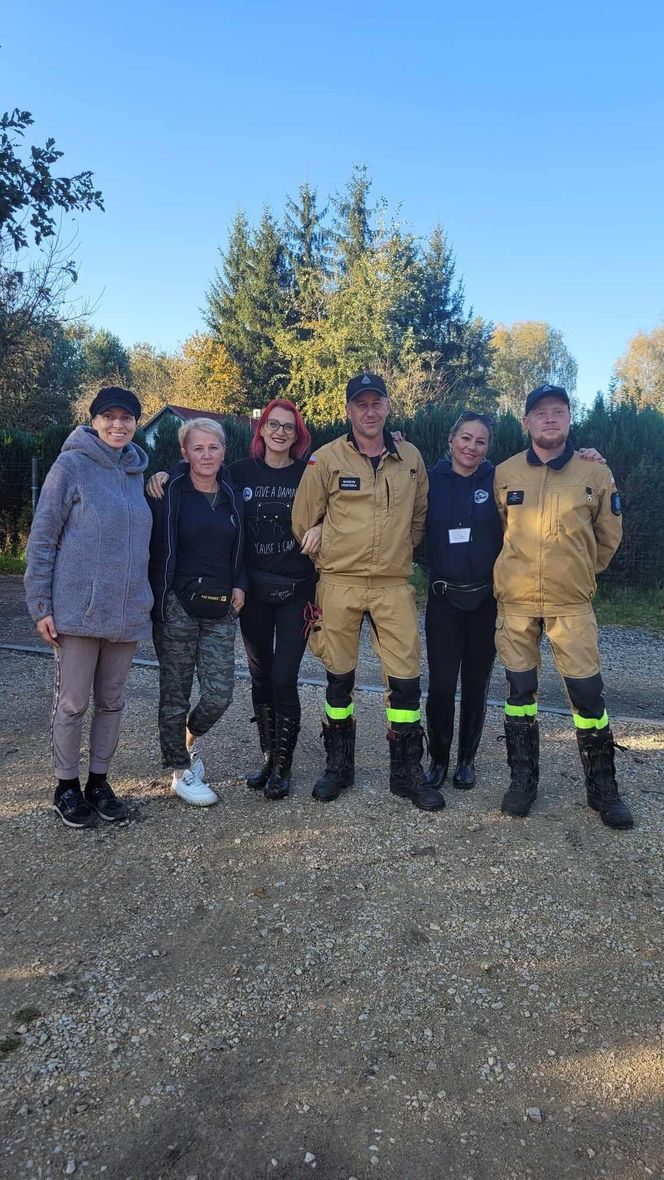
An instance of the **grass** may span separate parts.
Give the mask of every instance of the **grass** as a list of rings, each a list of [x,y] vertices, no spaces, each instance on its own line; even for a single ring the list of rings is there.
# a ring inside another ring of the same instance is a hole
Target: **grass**
[[[23,556],[16,556],[0,554],[0,575],[15,574],[23,574],[25,571],[25,561]]]
[[[416,603],[418,610],[424,610],[426,605],[428,589],[428,577],[426,572],[422,566],[415,564],[413,568],[413,573],[410,579],[410,583],[414,586],[416,595]]]
[[[640,628],[664,635],[664,588],[658,588],[613,586],[609,585],[600,587],[594,601],[595,611],[599,625],[614,624],[635,628]]]

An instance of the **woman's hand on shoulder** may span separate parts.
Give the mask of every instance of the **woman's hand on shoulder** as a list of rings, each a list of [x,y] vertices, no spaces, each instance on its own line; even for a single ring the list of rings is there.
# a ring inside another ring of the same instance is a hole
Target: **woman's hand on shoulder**
[[[302,539],[301,549],[301,553],[306,556],[311,557],[315,556],[320,550],[322,531],[322,522],[312,527],[305,532]]]
[[[168,473],[160,471],[151,476],[148,480],[145,489],[150,498],[157,499],[162,499],[164,494],[164,487],[168,480]]]
[[[238,587],[233,587],[231,598],[231,606],[236,615],[240,614],[245,602],[245,591]]]
[[[54,648],[59,648],[58,635],[53,616],[48,615],[36,622],[36,628],[41,638]]]
[[[596,449],[591,447],[592,448],[579,448],[579,454],[581,458],[587,461],[598,462],[604,464],[608,461]]]

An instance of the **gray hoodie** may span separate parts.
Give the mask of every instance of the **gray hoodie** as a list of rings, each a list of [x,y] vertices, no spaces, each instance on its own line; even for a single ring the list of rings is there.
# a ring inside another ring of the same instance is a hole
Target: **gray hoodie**
[[[133,443],[120,452],[104,443],[89,426],[79,426],[69,435],[43,484],[27,547],[25,585],[28,610],[35,621],[52,614],[59,633],[100,638],[122,643],[150,638],[152,597],[148,581],[149,544],[152,519],[144,494],[143,474],[149,462],[146,453]]]

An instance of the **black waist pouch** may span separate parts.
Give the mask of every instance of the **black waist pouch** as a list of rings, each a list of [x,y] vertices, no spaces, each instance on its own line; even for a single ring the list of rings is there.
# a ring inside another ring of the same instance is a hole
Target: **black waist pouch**
[[[259,575],[249,575],[249,591],[252,597],[258,601],[276,605],[293,601],[296,592],[297,582],[282,575],[264,572]]]
[[[207,576],[197,578],[193,578],[175,585],[174,590],[185,611],[194,618],[213,619],[222,619],[228,614],[231,604],[232,588]]]
[[[467,584],[452,583],[438,580],[431,583],[431,590],[436,597],[445,597],[455,608],[465,611],[472,611],[480,605],[491,595],[493,587],[491,583]]]
[[[261,572],[260,574],[250,573],[249,578],[249,594],[257,601],[274,605],[278,605],[298,601],[304,602],[309,597],[313,595],[315,588],[315,579],[310,578],[298,579],[289,578],[283,575]]]

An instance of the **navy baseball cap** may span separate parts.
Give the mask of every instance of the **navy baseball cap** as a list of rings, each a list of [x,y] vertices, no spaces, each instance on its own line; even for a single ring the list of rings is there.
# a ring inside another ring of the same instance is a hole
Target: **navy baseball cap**
[[[367,392],[374,392],[386,398],[389,397],[385,381],[378,375],[369,372],[365,372],[349,380],[346,389],[346,404],[362,393]]]
[[[556,397],[565,402],[568,407],[570,407],[570,400],[566,390],[562,387],[549,384],[545,384],[534,389],[528,394],[525,405],[525,415],[527,416],[535,404],[542,398],[546,396]]]

